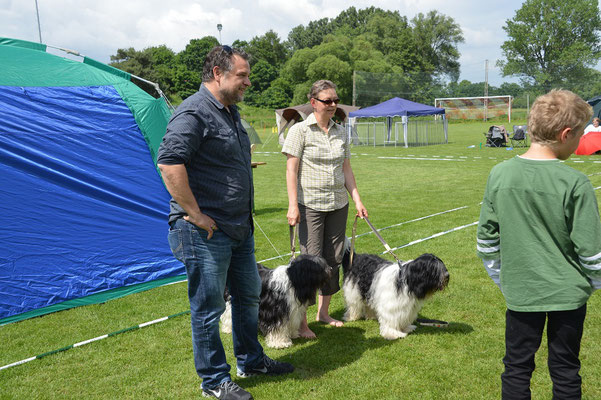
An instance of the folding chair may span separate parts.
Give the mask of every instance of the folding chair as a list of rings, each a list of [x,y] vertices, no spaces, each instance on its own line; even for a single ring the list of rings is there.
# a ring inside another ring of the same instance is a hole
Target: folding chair
[[[509,138],[513,147],[527,147],[527,125],[514,125],[512,134]]]
[[[505,147],[506,141],[504,133],[500,127],[494,125],[489,128],[488,132],[484,133],[487,139],[486,144],[487,147]]]

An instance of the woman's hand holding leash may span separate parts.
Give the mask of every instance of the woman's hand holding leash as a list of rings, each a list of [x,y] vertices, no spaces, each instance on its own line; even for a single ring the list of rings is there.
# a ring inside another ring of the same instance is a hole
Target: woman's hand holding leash
[[[357,216],[363,219],[368,217],[368,213],[362,202],[359,199],[359,201],[355,203],[355,205],[357,212]]]
[[[288,223],[290,226],[294,226],[298,224],[300,221],[300,214],[299,210],[298,205],[294,206],[289,206],[288,212],[287,215]]]

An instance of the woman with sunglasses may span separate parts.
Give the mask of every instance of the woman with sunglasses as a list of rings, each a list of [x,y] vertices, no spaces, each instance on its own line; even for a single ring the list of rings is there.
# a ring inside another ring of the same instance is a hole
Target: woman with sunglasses
[[[339,102],[335,84],[327,80],[319,80],[313,84],[308,97],[314,112],[303,121],[294,125],[287,135],[282,151],[287,157],[286,179],[289,203],[287,218],[290,226],[298,225],[298,231],[301,253],[322,256],[334,271],[329,282],[320,289],[316,320],[335,327],[341,327],[343,323],[329,316],[329,306],[332,295],[340,290],[339,281],[339,265],[343,258],[346,223],[348,214],[348,192],[353,200],[358,214],[361,218],[369,216],[361,201],[350,163],[350,149],[345,129],[332,120]],[[307,325],[306,314],[299,331],[299,337],[311,339],[316,337],[314,332]]]

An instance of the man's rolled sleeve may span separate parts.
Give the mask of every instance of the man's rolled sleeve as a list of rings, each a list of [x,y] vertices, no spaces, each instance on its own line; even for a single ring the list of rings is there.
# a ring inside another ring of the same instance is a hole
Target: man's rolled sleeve
[[[166,165],[187,164],[199,147],[201,142],[201,138],[204,130],[196,115],[189,113],[181,113],[173,117],[169,124],[158,151],[157,163]]]

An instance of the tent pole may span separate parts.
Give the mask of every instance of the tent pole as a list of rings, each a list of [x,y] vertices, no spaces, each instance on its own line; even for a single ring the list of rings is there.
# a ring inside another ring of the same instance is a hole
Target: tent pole
[[[39,41],[41,45],[42,43],[42,39],[41,30],[39,13],[38,2],[39,1],[35,0],[36,10],[37,20],[39,36]]]
[[[404,132],[404,136],[405,148],[408,148],[408,117],[403,115],[402,120]]]

